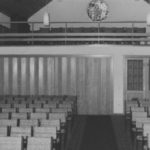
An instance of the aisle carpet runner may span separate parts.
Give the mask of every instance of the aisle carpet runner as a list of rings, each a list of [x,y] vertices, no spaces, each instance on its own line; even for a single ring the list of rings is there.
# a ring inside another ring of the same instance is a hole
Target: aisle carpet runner
[[[79,150],[118,150],[117,144],[115,138],[115,136],[112,124],[111,117],[109,116],[88,116],[86,119],[86,124],[84,129],[84,133],[83,133],[81,145]]]

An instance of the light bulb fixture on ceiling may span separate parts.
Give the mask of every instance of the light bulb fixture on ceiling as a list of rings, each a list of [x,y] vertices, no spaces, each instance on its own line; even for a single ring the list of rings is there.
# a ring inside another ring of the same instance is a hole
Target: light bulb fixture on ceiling
[[[50,21],[50,17],[48,12],[47,11],[47,10],[44,12],[43,18],[43,22],[44,26],[49,26]],[[47,6],[48,3],[47,0],[45,0],[45,5]],[[47,9],[47,8],[46,6],[45,9]]]
[[[146,18],[147,27],[148,26],[150,26],[150,14],[149,12]]]

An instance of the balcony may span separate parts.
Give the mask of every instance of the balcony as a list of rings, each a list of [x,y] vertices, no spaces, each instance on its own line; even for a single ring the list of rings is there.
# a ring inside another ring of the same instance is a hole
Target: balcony
[[[0,25],[0,46],[19,45],[68,45],[101,44],[109,44],[130,45],[144,45],[149,46],[150,44],[150,33],[148,30],[149,27],[146,26],[146,22],[130,21],[122,21],[118,22],[113,22],[60,22],[51,22],[49,26],[44,26],[42,22],[1,22]],[[25,25],[28,24],[28,29],[23,32],[21,32],[17,33],[18,30],[14,30],[9,27],[13,24],[13,28],[15,25],[20,27]]]

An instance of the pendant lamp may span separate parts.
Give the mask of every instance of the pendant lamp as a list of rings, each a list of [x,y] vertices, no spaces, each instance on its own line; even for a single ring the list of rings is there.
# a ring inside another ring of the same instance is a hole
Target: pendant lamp
[[[147,26],[150,26],[150,12],[147,16],[146,20]]]
[[[45,12],[43,18],[43,22],[44,26],[49,26],[50,20],[49,13],[47,12]]]

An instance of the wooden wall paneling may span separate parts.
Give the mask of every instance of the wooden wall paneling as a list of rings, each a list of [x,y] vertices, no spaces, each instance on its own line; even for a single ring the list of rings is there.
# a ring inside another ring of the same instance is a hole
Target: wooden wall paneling
[[[67,57],[67,73],[66,71],[67,77],[67,94],[69,95],[70,93],[70,96],[72,92],[71,89],[71,71],[72,73],[71,68],[71,58],[73,57]]]
[[[96,81],[94,82],[97,82],[97,87],[96,91],[97,95],[96,99],[97,101],[97,106],[96,111],[97,109],[97,114],[101,114],[102,113],[101,106],[102,108],[101,104],[102,106],[101,101],[102,92],[101,94],[102,91],[101,88],[102,88],[101,81],[101,58],[95,58],[96,63],[95,66],[95,79]]]
[[[85,79],[85,66],[86,68],[85,63],[86,65],[85,61],[86,63],[85,59],[84,59],[80,57],[80,58],[77,59],[77,87],[78,103],[78,112],[81,114],[88,114],[86,95]]]
[[[76,66],[77,62],[76,61],[76,57],[71,57],[70,62],[70,93],[68,94],[72,95],[76,95],[77,91],[76,93],[76,86],[77,88],[76,82],[77,78],[76,77],[77,73],[76,72]]]
[[[27,93],[27,89],[26,91],[27,87],[26,89],[27,85],[27,80],[26,80],[28,75],[27,72],[27,58],[23,57],[21,59],[21,95],[26,95]]]
[[[0,57],[0,95],[3,95],[4,91],[4,58],[2,57]]]
[[[44,65],[44,59],[43,61],[44,58],[43,57],[39,57],[39,95],[44,95],[44,83],[43,85],[44,81],[44,68],[45,70]]]
[[[58,87],[58,75],[59,77],[58,72],[58,57],[55,57],[54,60],[54,94],[57,95],[59,94],[58,90],[59,92]]]
[[[101,109],[103,110],[102,113],[106,114],[107,112],[106,113],[107,102],[106,104],[107,100],[107,97],[106,99],[107,94],[107,90],[106,85],[107,82],[105,81],[107,80],[106,77],[106,58],[102,58],[101,65],[102,63],[101,68],[101,72],[102,74],[101,79],[102,89],[101,87],[102,93],[100,101],[101,100],[102,101],[102,105]]]
[[[35,88],[34,90],[35,86],[35,58],[34,57],[30,57],[30,78],[29,76],[30,80],[30,95],[34,95],[35,93]]]
[[[98,85],[98,75],[99,77],[98,70],[98,60],[99,62],[101,58],[97,59],[98,58],[93,58],[92,61],[92,66],[91,70],[92,68],[91,74],[92,80],[91,78],[92,84],[92,88],[91,86],[92,90],[92,95],[90,103],[91,102],[93,106],[92,108],[93,108],[90,112],[93,114],[100,114],[98,113],[99,107],[97,107],[98,105],[98,90],[97,90],[99,86]],[[93,98],[93,102],[92,100]]]
[[[12,76],[12,90],[11,88],[12,91],[13,96],[14,95],[18,95],[19,94],[18,91],[18,58],[17,57],[13,57],[12,60],[12,66],[9,68],[12,68],[12,74],[9,74],[11,79]]]
[[[39,58],[41,57],[35,57],[34,55],[34,60],[33,65],[34,63],[33,67],[34,65],[33,69],[34,67],[33,80],[34,80],[33,83],[34,89],[34,93],[35,95],[39,95],[40,91],[39,90],[39,85],[40,87],[39,83],[41,79],[39,79],[39,71],[40,73],[39,68]],[[41,84],[41,86],[42,86],[42,85]]]
[[[13,63],[12,65],[13,61],[12,62],[13,58],[14,57],[8,57],[9,66],[9,70],[8,77],[9,75],[8,79],[9,78],[8,82],[9,88],[7,89],[9,89],[8,93],[11,95],[13,94],[13,71],[12,73],[13,67]]]
[[[69,80],[67,72],[68,72],[68,57],[62,57],[62,65],[61,66],[62,70],[61,68],[62,72],[61,74],[62,78],[61,76],[62,83],[61,87],[62,89],[62,93],[60,94],[65,95],[69,94],[68,93],[67,89],[68,81]]]
[[[55,78],[54,80],[55,74],[55,68],[54,70],[55,64],[54,66],[55,62],[55,57],[48,57],[47,60],[47,77],[48,83],[47,81],[48,87],[47,85],[48,89],[48,94],[50,95],[54,95],[55,93]]]
[[[48,70],[47,72],[48,68],[47,61],[47,57],[44,57],[43,60],[43,93],[44,95],[48,95],[48,83],[47,80],[48,82],[47,75]]]
[[[6,95],[10,94],[9,91],[9,62],[8,57],[4,57],[4,95]]]
[[[106,88],[106,107],[107,105],[106,109],[107,115],[108,113],[112,114],[113,110],[113,93],[112,89],[113,89],[112,85],[112,81],[111,78],[112,80],[111,75],[111,59],[110,58],[106,58],[106,86],[105,84]]]
[[[27,57],[26,60],[26,95],[30,95],[31,94],[30,89],[31,89],[30,84],[31,77],[30,76],[30,57]]]
[[[21,57],[18,57],[18,62],[17,60],[18,64],[18,76],[17,80],[18,88],[18,95],[21,95],[21,77],[22,79],[21,74]]]
[[[86,97],[85,95],[86,101],[86,105],[88,114],[90,114],[93,108],[94,98],[93,100],[92,93],[92,89],[93,91],[92,86],[92,73],[91,72],[93,68],[91,61],[93,61],[89,58],[85,58],[86,61],[85,66],[85,83],[84,87],[86,91],[85,90]]]
[[[56,65],[57,65],[55,72],[56,70],[55,74],[56,72],[55,76],[56,75],[55,77],[58,78],[54,81],[56,81],[57,92],[59,92],[56,94],[61,95],[62,93],[62,87],[63,89],[62,84],[62,57],[57,57]]]

